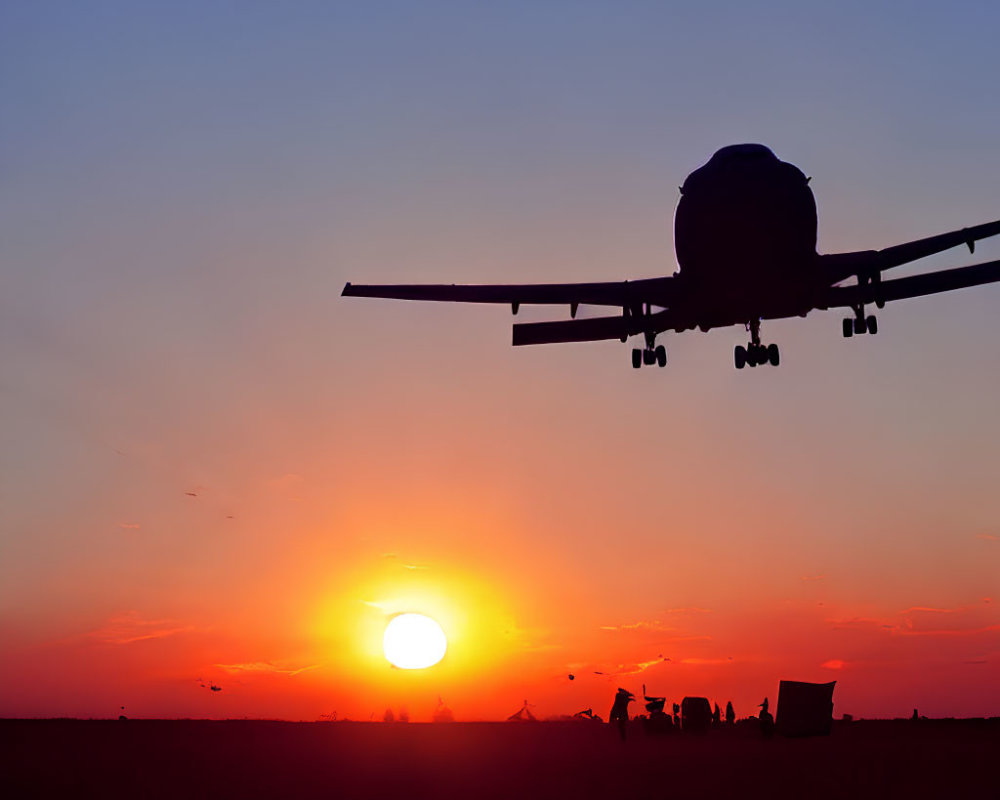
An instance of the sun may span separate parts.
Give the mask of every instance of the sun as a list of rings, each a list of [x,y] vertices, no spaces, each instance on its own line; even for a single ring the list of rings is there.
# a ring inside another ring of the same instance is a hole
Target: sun
[[[402,669],[423,669],[437,664],[444,656],[447,649],[447,641],[443,630],[436,621],[425,615],[413,613],[405,613],[393,617],[385,628],[383,639],[383,648],[386,659],[393,665]]]

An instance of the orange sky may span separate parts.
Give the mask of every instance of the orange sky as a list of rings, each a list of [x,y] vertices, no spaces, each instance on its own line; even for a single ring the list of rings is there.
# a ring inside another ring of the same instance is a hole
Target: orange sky
[[[156,716],[378,719],[387,706],[428,720],[441,698],[460,719],[503,719],[527,699],[538,716],[608,709],[616,686],[668,695],[704,694],[747,715],[783,679],[838,681],[835,710],[863,716],[1000,714],[1000,428],[997,424],[1000,286],[899,303],[880,312],[878,336],[843,340],[835,313],[766,324],[765,337],[783,348],[780,369],[735,372],[731,348],[746,339],[737,329],[666,336],[669,368],[634,372],[620,343],[511,349],[509,310],[340,299],[343,282],[588,282],[673,273],[671,221],[679,183],[721,145],[760,140],[813,177],[823,252],[876,248],[1000,217],[996,153],[1000,114],[978,77],[996,75],[995,20],[941,10],[901,36],[895,17],[869,9],[763,14],[734,6],[724,15],[639,8],[562,15],[515,3],[507,12],[330,10],[313,14],[257,8],[235,20],[222,9],[180,4],[163,11],[6,11],[0,41],[10,118],[0,152],[6,169],[0,224],[0,687],[0,715]],[[391,669],[377,651],[387,616],[404,609],[435,615],[451,640],[445,662],[420,674]],[[949,252],[911,271],[1000,259],[1000,243],[982,242],[975,253]],[[518,321],[569,315],[523,308]]]

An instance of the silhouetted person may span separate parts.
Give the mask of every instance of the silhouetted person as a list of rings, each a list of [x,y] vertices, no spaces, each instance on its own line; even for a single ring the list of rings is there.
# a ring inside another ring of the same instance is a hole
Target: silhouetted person
[[[730,726],[734,725],[736,717],[733,706],[731,701],[728,701],[727,703],[725,715],[726,724]]]
[[[774,719],[768,710],[769,706],[768,698],[765,697],[764,701],[760,705],[761,711],[759,717],[759,725],[761,733],[764,738],[770,738],[774,732]]]
[[[623,741],[626,735],[626,727],[628,720],[628,704],[635,699],[633,694],[622,688],[618,688],[615,697],[613,705],[609,714],[609,724],[618,723],[620,734]]]
[[[912,718],[911,716],[912,721],[917,721],[919,720],[918,709],[914,708]]]
[[[718,703],[714,703],[714,708],[712,714],[711,723],[713,728],[717,728],[721,727],[721,712]]]

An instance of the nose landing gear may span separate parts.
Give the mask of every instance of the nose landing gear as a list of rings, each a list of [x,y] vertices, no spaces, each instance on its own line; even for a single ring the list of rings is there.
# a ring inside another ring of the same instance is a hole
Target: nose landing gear
[[[751,340],[746,346],[738,345],[734,351],[734,364],[737,369],[742,369],[746,366],[753,367],[767,364],[778,366],[780,362],[780,354],[778,346],[774,344],[765,345],[760,342],[760,320],[748,322],[747,328],[751,335]]]

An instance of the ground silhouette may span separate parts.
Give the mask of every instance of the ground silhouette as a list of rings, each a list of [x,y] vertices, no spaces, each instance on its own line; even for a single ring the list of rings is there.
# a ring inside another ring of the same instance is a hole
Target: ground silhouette
[[[495,798],[526,797],[562,798],[654,797],[747,798],[989,797],[995,782],[996,753],[1000,751],[1000,720],[914,721],[835,722],[830,737],[762,739],[754,728],[738,724],[703,735],[649,736],[633,720],[624,743],[613,726],[591,722],[384,724],[379,722],[147,721],[0,720],[0,797],[194,797],[285,798],[304,797],[399,798],[403,800],[456,797]]]

